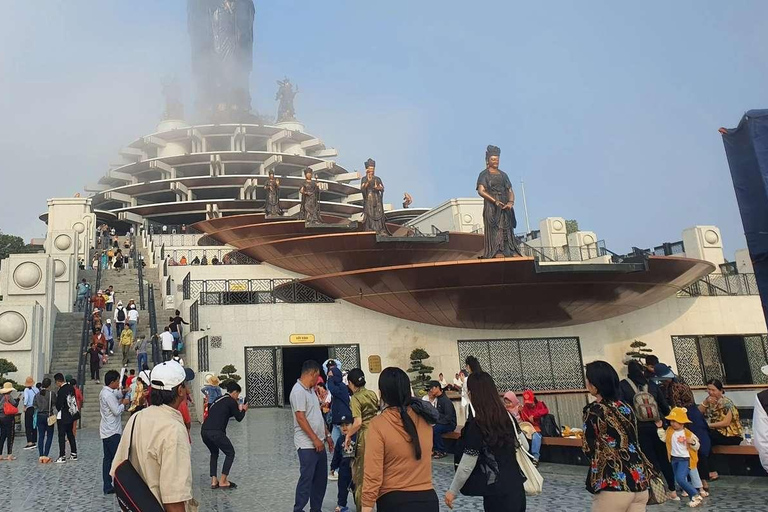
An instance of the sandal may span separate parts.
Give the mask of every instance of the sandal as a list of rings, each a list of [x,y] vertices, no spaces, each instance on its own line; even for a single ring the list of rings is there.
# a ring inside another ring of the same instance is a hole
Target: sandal
[[[211,489],[214,490],[212,489],[217,489],[219,488],[219,484],[218,483],[216,484],[211,484]]]
[[[13,456],[14,455],[9,455],[6,460],[10,461],[14,461],[17,460],[17,457]]]
[[[219,488],[222,489],[236,489],[237,487],[237,485],[233,482],[229,481],[228,484],[230,485],[224,486],[220,485]]]

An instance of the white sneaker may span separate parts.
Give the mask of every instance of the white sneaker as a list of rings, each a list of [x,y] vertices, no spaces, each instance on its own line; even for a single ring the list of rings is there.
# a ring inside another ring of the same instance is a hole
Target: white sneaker
[[[66,463],[66,457],[60,457],[54,462],[57,464],[61,464]]]
[[[338,476],[335,471],[330,471],[328,478],[328,480],[332,481],[336,481],[338,480]]]

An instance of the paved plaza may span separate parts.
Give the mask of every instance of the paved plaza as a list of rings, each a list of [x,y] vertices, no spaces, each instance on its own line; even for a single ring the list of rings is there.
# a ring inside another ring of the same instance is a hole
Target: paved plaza
[[[231,491],[209,489],[208,466],[208,453],[200,439],[199,425],[193,426],[193,466],[195,494],[204,512],[291,511],[295,486],[298,475],[298,464],[292,441],[291,411],[283,409],[252,410],[242,424],[231,422],[229,434],[238,451],[231,477],[240,487]],[[102,449],[96,428],[78,432],[79,461],[62,465],[38,465],[36,451],[23,451],[24,438],[17,437],[17,462],[0,461],[0,510],[47,512],[95,512],[118,511],[114,498],[103,496],[101,477]],[[545,494],[529,501],[528,511],[589,511],[590,497],[584,489],[585,467],[544,464],[541,469],[545,479]],[[768,478],[724,477],[713,485],[713,494],[699,510],[753,512],[768,511]],[[451,462],[439,461],[434,464],[434,481],[441,499],[452,478],[453,471]],[[482,511],[482,505],[477,498],[458,497],[454,511]],[[335,509],[336,482],[330,482],[323,511],[331,512]],[[660,512],[688,509],[681,502],[648,509]],[[57,455],[56,439],[51,454]]]

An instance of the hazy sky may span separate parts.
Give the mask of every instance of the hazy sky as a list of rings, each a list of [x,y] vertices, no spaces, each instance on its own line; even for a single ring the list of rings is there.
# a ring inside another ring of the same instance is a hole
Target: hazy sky
[[[502,165],[517,188],[525,180],[532,226],[547,215],[578,219],[582,228],[596,231],[616,253],[680,239],[682,229],[699,223],[721,227],[729,256],[745,242],[718,126],[735,126],[745,110],[768,107],[768,2],[707,0],[622,2],[604,0],[535,2],[434,0],[391,0],[386,2],[281,0],[257,2],[255,63],[251,84],[255,110],[274,115],[276,80],[286,75],[301,87],[295,109],[309,131],[340,151],[339,163],[353,171],[370,155],[387,187],[387,201],[398,204],[404,190],[411,192],[416,206],[434,206],[451,197],[472,197],[487,143],[502,147]],[[184,0],[52,0],[45,2],[0,1],[0,230],[28,237],[43,235],[45,227],[37,218],[51,196],[69,197],[103,175],[121,147],[155,130],[163,108],[159,86],[167,75],[177,75],[192,94]]]

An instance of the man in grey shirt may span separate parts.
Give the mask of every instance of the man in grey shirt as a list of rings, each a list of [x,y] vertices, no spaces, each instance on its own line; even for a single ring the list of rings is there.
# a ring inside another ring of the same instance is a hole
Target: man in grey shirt
[[[103,465],[103,493],[108,494],[114,494],[113,482],[109,472],[116,452],[119,445],[122,432],[122,416],[125,406],[130,403],[128,399],[119,399],[118,395],[122,398],[122,393],[117,390],[120,383],[120,374],[114,370],[109,370],[104,377],[105,385],[99,395],[100,412],[101,416],[100,429],[100,436],[102,440],[104,452]]]
[[[320,371],[320,365],[315,361],[310,360],[303,363],[301,376],[291,391],[290,401],[294,418],[294,441],[298,454],[300,465],[300,477],[297,483],[293,512],[303,512],[308,501],[310,505],[310,512],[320,512],[324,498],[328,477],[327,458],[324,440],[329,450],[333,452],[333,442],[324,422],[319,400],[314,390]]]

